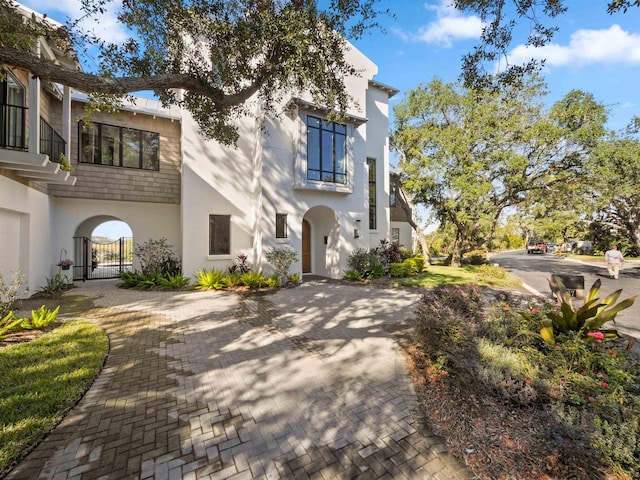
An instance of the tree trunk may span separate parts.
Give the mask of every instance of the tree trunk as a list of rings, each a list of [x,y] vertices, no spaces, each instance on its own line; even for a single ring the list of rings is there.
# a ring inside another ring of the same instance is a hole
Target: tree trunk
[[[462,251],[462,242],[460,238],[460,233],[458,232],[455,239],[452,249],[451,253],[447,260],[449,265],[453,267],[458,267],[461,265]]]
[[[422,230],[418,224],[413,220],[412,210],[400,185],[398,185],[397,191],[397,195],[402,197],[398,203],[404,211],[408,222],[415,232],[422,248],[424,258],[427,265],[432,263],[426,238]]]

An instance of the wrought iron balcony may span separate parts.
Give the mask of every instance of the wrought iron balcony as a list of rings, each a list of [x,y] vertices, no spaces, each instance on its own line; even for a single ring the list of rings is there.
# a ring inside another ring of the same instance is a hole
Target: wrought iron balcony
[[[47,154],[49,157],[50,161],[57,163],[61,163],[62,156],[64,155],[66,143],[64,139],[41,117],[40,120],[40,153]]]
[[[10,105],[0,105],[0,147],[21,150],[26,150],[26,114],[28,109],[26,107]]]

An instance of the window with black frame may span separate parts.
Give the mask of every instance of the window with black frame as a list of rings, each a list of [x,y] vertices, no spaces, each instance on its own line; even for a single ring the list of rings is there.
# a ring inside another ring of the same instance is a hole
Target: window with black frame
[[[22,149],[26,148],[26,115],[27,109],[25,105],[25,89],[19,81],[9,72],[0,72],[5,77],[0,83],[0,146],[7,148],[11,148]]]
[[[231,226],[230,215],[223,215],[211,214],[209,217],[209,255],[230,255],[230,240]]]
[[[276,238],[288,238],[288,233],[287,214],[276,214]]]
[[[369,229],[373,230],[377,229],[377,200],[376,177],[376,159],[372,158],[368,158],[367,162],[369,169],[368,185],[369,187]]]
[[[160,137],[158,133],[94,122],[90,125],[79,121],[80,138],[79,149],[79,162],[84,163],[159,171],[159,151]]]
[[[307,179],[311,180],[341,184],[346,184],[347,180],[347,129],[346,125],[327,121],[313,116],[307,116]]]

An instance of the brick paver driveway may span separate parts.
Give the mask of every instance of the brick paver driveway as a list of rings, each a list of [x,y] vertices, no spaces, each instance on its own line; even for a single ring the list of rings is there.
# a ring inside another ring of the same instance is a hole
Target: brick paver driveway
[[[472,478],[465,468],[447,453],[441,439],[429,433],[415,415],[416,398],[405,369],[404,360],[391,331],[412,317],[418,291],[394,290],[316,280],[269,295],[241,295],[229,292],[145,292],[116,289],[113,281],[90,281],[64,295],[67,315],[86,318],[101,324],[108,332],[112,347],[103,372],[87,394],[58,427],[9,475],[9,479],[68,479],[121,478],[190,479],[312,478],[459,479]]]

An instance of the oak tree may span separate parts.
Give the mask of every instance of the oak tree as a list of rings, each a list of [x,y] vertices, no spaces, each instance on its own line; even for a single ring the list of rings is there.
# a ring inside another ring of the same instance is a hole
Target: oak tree
[[[166,104],[179,104],[189,110],[205,135],[228,144],[236,141],[238,133],[232,121],[236,116],[247,113],[246,103],[250,98],[270,111],[287,92],[309,91],[316,102],[338,114],[345,111],[350,100],[345,89],[345,77],[357,73],[345,58],[345,38],[357,38],[377,23],[376,0],[329,0],[323,10],[315,0],[141,0],[122,2],[116,18],[131,36],[121,43],[109,43],[80,28],[90,18],[99,23],[109,8],[119,4],[113,0],[82,0],[82,16],[63,26],[44,17],[24,15],[11,0],[0,0],[0,64],[27,69],[41,79],[58,82],[105,99],[104,95],[120,96],[142,90],[151,90]],[[98,66],[94,71],[83,72],[73,67],[74,62],[51,62],[37,54],[35,38],[46,38],[53,48],[72,57],[77,52],[97,52]]]
[[[606,109],[589,94],[574,90],[548,108],[543,106],[544,86],[538,78],[532,77],[523,86],[506,86],[503,90],[466,89],[459,85],[436,80],[407,92],[403,101],[394,108],[395,116],[390,146],[398,153],[403,188],[414,204],[422,204],[431,209],[441,224],[455,226],[456,238],[450,263],[457,265],[465,251],[487,243],[491,238],[501,216],[506,209],[522,204],[533,195],[564,188],[582,174],[585,161],[605,133]]]

